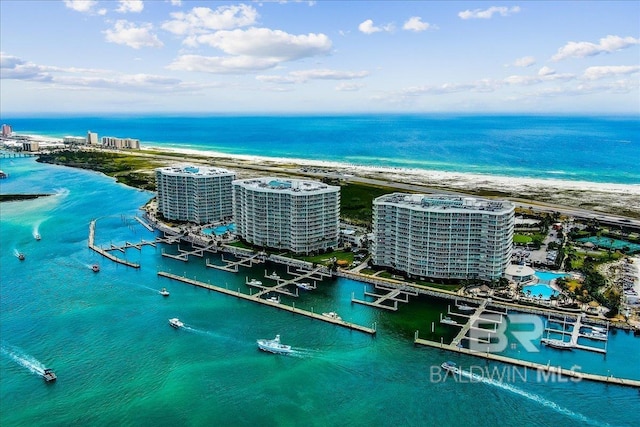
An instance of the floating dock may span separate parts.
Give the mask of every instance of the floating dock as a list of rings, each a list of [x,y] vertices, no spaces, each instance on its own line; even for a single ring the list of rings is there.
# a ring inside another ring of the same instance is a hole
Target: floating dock
[[[96,220],[91,220],[89,228],[89,234],[88,245],[90,249],[91,249],[112,261],[134,268],[140,268],[140,264],[130,262],[126,260],[116,257],[105,250],[99,247],[95,246],[94,242],[95,238],[95,226]]]
[[[241,293],[239,289],[235,291],[190,279],[183,276],[176,275],[166,272],[158,271],[158,276],[167,278],[202,288],[215,291],[223,294],[237,297],[242,299],[259,303],[296,314],[344,327],[349,329],[367,333],[372,335],[376,334],[376,326],[374,322],[372,329],[360,325],[329,317],[316,313],[300,309],[295,307],[273,302],[260,298],[260,293],[252,295]]]

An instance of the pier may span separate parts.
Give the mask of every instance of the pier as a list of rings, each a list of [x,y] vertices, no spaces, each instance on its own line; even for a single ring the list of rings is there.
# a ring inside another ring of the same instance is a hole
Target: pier
[[[238,267],[241,266],[251,268],[254,264],[258,264],[264,262],[264,255],[261,253],[255,253],[251,255],[247,256],[243,256],[238,253],[233,255],[240,258],[240,259],[236,261],[224,260],[224,254],[221,255],[221,259],[226,265],[222,266],[209,263],[209,260],[206,261],[206,267],[213,268],[229,272],[236,273],[238,272]]]
[[[409,303],[409,296],[417,296],[418,292],[415,290],[405,289],[401,289],[381,283],[375,283],[373,288],[380,290],[387,291],[387,294],[380,294],[364,291],[364,295],[376,298],[376,301],[370,301],[355,299],[353,292],[352,295],[351,302],[392,311],[398,311],[398,302]],[[389,305],[384,302],[391,301],[394,305]]]
[[[147,223],[142,219],[136,215],[135,217],[134,215],[134,219],[137,221],[144,227],[149,231],[153,233],[154,229],[151,225]]]
[[[376,334],[376,324],[374,323],[372,328],[367,327],[326,316],[310,311],[303,310],[295,307],[295,304],[291,306],[269,301],[265,299],[260,298],[258,294],[250,295],[242,293],[239,289],[236,291],[216,286],[166,272],[159,271],[157,275],[163,277],[217,292],[249,301],[252,301],[285,311],[305,316],[313,319],[322,321],[350,329],[373,335]]]
[[[420,345],[483,358],[500,362],[537,370],[539,372],[544,372],[554,375],[574,378],[578,381],[583,379],[598,382],[640,388],[640,380],[628,379],[602,375],[585,373],[563,368],[559,366],[554,366],[531,362],[499,355],[494,353],[486,352],[480,352],[456,346],[458,345],[445,344],[419,338],[417,330],[414,339],[414,345]],[[540,374],[541,378],[544,379],[546,375]]]
[[[95,240],[95,228],[96,220],[91,220],[89,228],[89,233],[88,244],[89,248],[93,250],[103,256],[117,263],[125,265],[129,267],[136,268],[140,268],[140,264],[133,263],[123,259],[116,257],[105,250],[99,247],[95,246],[94,242]]]
[[[133,248],[140,250],[142,249],[142,246],[148,245],[156,248],[156,241],[149,241],[141,240],[141,243],[135,243],[127,242],[123,245],[114,245],[112,242],[108,248],[102,249],[107,252],[117,250],[124,253],[126,249]]]
[[[580,332],[582,327],[592,327],[587,324],[582,324],[582,317],[578,316],[572,321],[567,321],[566,315],[563,320],[553,319],[549,316],[547,321],[547,325],[545,328],[545,332],[547,332],[547,338],[542,338],[541,343],[548,345],[556,340],[548,338],[548,334],[551,333],[561,334],[563,338],[561,340],[568,349],[577,349],[606,354],[607,351],[606,344],[608,340],[608,327],[602,336],[587,335]],[[590,346],[582,344],[578,344],[578,340],[580,337],[605,342],[605,347],[603,348]],[[556,323],[562,325],[562,329],[548,328],[549,323]],[[570,336],[570,340],[565,342],[564,338],[565,334]],[[567,329],[568,325],[572,328],[569,332]]]

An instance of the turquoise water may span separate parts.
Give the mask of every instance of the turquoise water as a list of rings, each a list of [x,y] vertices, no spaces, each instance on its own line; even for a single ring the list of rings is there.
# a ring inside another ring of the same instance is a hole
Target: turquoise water
[[[214,228],[210,228],[202,229],[202,232],[206,234],[213,234],[217,236],[224,234],[226,232],[235,232],[236,226],[235,228],[235,224],[232,224],[224,226],[219,226]]]
[[[231,154],[330,161],[359,165],[409,168],[518,177],[547,178],[621,184],[640,184],[640,170],[636,162],[640,152],[640,121],[637,116],[524,116],[520,115],[388,114],[317,116],[294,115],[288,116],[169,116],[151,115],[32,117],[2,115],[1,122],[11,124],[17,133],[31,133],[61,137],[68,135],[85,135],[89,128],[100,135],[115,135],[140,139],[143,146],[205,150]]]
[[[558,295],[559,292],[554,290],[549,286],[545,284],[537,284],[539,285],[523,286],[523,293],[527,295],[527,291],[531,292],[530,296],[535,297],[542,295],[542,299],[548,299],[554,295]]]
[[[33,159],[2,159],[0,165],[11,177],[0,182],[1,193],[52,192],[52,197],[0,204],[0,295],[0,335],[2,343],[0,362],[0,426],[62,425],[262,425],[441,425],[448,426],[541,425],[637,425],[638,392],[634,389],[591,383],[486,380],[463,383],[433,375],[444,360],[455,360],[459,365],[502,368],[508,366],[412,345],[415,330],[423,338],[450,341],[458,329],[437,323],[451,302],[414,297],[397,312],[384,312],[350,302],[352,294],[363,299],[364,284],[342,279],[328,281],[295,301],[296,306],[317,311],[337,311],[344,319],[364,325],[377,324],[378,334],[374,337],[158,277],[156,271],[168,271],[249,293],[243,281],[276,270],[284,277],[287,271],[272,265],[243,269],[236,275],[204,267],[206,259],[194,258],[186,263],[161,256],[162,250],[175,251],[171,246],[134,248],[116,255],[141,264],[138,270],[110,262],[87,248],[88,222],[97,218],[96,243],[103,246],[154,237],[132,218],[152,195],[115,183],[112,179],[93,172],[36,163]],[[547,349],[521,355],[569,367],[579,364],[588,372],[610,371],[620,376],[640,378],[638,364],[630,363],[629,355],[640,354],[640,339],[620,331],[610,340],[608,357],[584,352],[564,352]],[[257,351],[256,338],[272,338],[277,333],[296,350],[293,356],[274,356]],[[44,366],[53,368],[60,379],[48,386],[37,374]],[[178,316],[187,326],[177,331],[168,325],[167,319]],[[156,292],[165,285],[172,294],[165,299]],[[102,271],[93,274],[89,266],[99,262]],[[25,252],[26,260],[18,261],[14,251]],[[39,242],[32,238],[35,231],[43,237]],[[211,262],[220,262],[219,256],[209,255]],[[522,349],[507,349],[517,355]],[[609,411],[613,407],[630,409]]]

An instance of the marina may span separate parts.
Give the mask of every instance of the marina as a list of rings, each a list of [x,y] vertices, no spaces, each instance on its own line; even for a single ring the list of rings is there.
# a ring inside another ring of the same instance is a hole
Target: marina
[[[107,251],[99,247],[94,244],[95,236],[95,227],[96,221],[95,219],[90,222],[89,230],[88,247],[94,251],[105,257],[110,260],[123,265],[138,269],[141,265],[116,257]]]

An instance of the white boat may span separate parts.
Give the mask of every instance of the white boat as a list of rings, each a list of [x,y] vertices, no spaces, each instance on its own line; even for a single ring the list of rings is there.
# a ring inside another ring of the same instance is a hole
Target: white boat
[[[593,332],[589,332],[584,334],[585,337],[590,338],[603,340],[607,339],[607,335],[606,334],[594,331]]]
[[[342,318],[335,312],[323,312],[322,315],[329,318],[337,320],[342,320]]]
[[[448,372],[450,372],[454,374],[460,373],[460,369],[457,367],[456,363],[451,361],[448,361],[441,364],[441,367]]]
[[[317,288],[313,285],[307,282],[302,282],[300,283],[296,283],[296,286],[304,290],[313,290]]]
[[[100,270],[100,268],[98,264],[93,264],[91,268],[93,272],[99,272]]]
[[[458,323],[454,320],[447,316],[440,320],[441,323],[452,325],[457,325]]]
[[[472,311],[476,310],[476,307],[474,307],[464,304],[459,304],[461,305],[456,305],[456,307],[458,310],[465,311]]]
[[[267,276],[266,277],[273,280],[277,280],[276,281],[280,279],[280,276],[274,271],[273,273]]]
[[[172,318],[170,319],[169,320],[169,324],[173,327],[178,329],[184,326],[184,323],[182,322],[177,318]]]
[[[570,342],[562,341],[564,340],[543,338],[541,341],[544,344],[550,347],[563,350],[572,350],[573,346]]]
[[[41,240],[41,238],[40,234],[37,234],[37,232],[34,236],[35,240],[39,240],[37,241]]]
[[[605,333],[606,331],[606,329],[602,327],[592,326],[586,326],[589,328],[594,332],[601,333]]]
[[[53,370],[49,368],[45,368],[42,374],[43,378],[46,382],[52,382],[56,381],[57,377]]]
[[[269,297],[265,300],[267,301],[278,304],[280,303],[280,298],[276,296],[273,296]]]
[[[261,339],[257,340],[257,344],[260,350],[277,354],[285,354],[291,352],[291,346],[282,344],[281,345],[279,333],[273,340]]]
[[[262,285],[262,282],[254,278],[251,279],[251,280],[247,282],[247,285],[260,286]]]
[[[168,290],[164,287],[159,291],[159,293],[160,295],[165,296],[169,296],[170,294]]]

